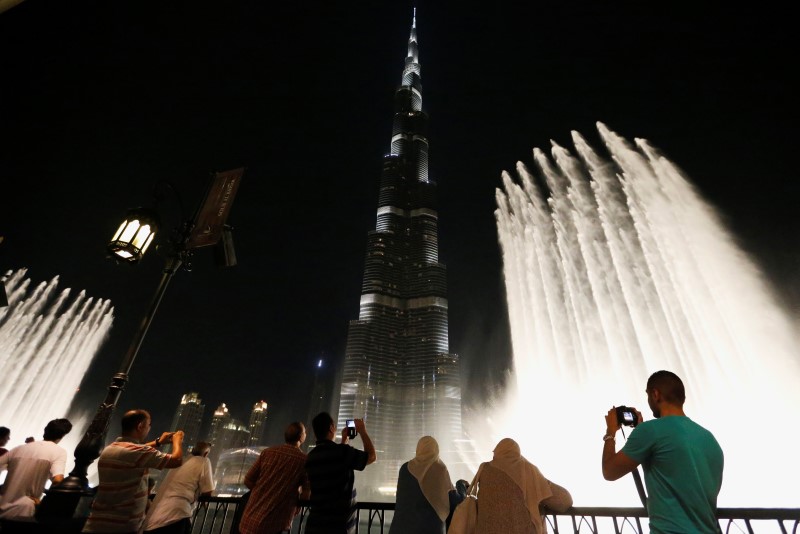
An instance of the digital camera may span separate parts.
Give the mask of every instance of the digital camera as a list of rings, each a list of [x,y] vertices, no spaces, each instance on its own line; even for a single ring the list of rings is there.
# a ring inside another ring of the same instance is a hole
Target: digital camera
[[[356,437],[357,433],[354,420],[346,420],[346,426],[348,430],[348,435],[351,439]]]
[[[624,406],[620,406],[616,408],[616,413],[618,422],[622,425],[634,427],[638,424],[638,417],[636,411],[632,408]]]

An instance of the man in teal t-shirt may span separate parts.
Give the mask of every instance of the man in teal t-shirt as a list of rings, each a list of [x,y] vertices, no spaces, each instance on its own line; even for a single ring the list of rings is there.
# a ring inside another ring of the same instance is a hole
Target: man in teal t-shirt
[[[716,518],[717,498],[721,486],[723,469],[723,453],[717,441],[710,432],[687,417],[683,411],[685,389],[679,377],[668,371],[658,371],[649,378],[647,385],[648,403],[656,420],[642,422],[641,413],[637,412],[639,422],[622,449],[616,452],[614,437],[620,427],[614,407],[607,413],[602,463],[603,475],[606,480],[617,480],[642,464],[648,493],[647,507],[651,533],[720,533],[720,527]]]

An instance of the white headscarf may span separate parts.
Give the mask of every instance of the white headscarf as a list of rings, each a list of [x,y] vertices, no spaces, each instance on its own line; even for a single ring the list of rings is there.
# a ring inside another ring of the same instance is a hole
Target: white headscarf
[[[416,456],[408,462],[408,470],[417,480],[424,495],[443,522],[449,514],[449,501],[448,492],[453,488],[448,470],[444,463],[439,458],[439,449],[438,444],[432,436],[424,436],[419,440],[416,450]]]
[[[521,489],[532,521],[535,525],[541,525],[542,518],[539,512],[539,503],[552,495],[552,491],[547,480],[536,467],[525,459],[521,454],[520,448],[517,442],[509,438],[503,438],[494,449],[494,456],[490,464],[507,474]]]

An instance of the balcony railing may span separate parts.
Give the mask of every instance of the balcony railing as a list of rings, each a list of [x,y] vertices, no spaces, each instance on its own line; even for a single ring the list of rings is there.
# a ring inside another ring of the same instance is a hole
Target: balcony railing
[[[626,534],[646,534],[649,530],[647,526],[647,515],[644,508],[574,507],[567,512],[558,514],[549,513],[546,517],[547,531],[554,534],[601,534],[605,533]],[[769,533],[796,534],[800,531],[800,508],[720,508],[717,513],[722,533],[763,534]],[[241,512],[240,507],[241,497],[211,497],[201,499],[201,503],[194,515],[192,534],[238,534],[238,530],[234,528]],[[387,534],[394,510],[395,503],[362,502],[358,504],[359,516],[358,534]],[[302,534],[308,510],[304,505],[292,526],[291,534]]]

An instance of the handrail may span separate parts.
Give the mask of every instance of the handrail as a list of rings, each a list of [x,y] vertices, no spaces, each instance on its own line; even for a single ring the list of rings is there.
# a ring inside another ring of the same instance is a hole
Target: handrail
[[[547,531],[556,534],[582,534],[586,533],[597,534],[612,532],[616,534],[644,534],[648,531],[642,520],[647,518],[647,511],[642,507],[574,507],[562,513],[545,512]],[[719,508],[717,515],[723,533],[730,534],[740,533],[757,534],[764,532],[779,532],[783,534],[800,534],[800,508]],[[242,510],[238,510],[241,497],[212,497],[200,497],[201,504],[195,512],[192,534],[237,534],[233,524]],[[391,514],[395,508],[395,502],[358,502],[359,534],[385,534],[390,524]],[[302,501],[297,504],[302,510],[293,523],[292,534],[301,534],[308,512],[309,501]]]

